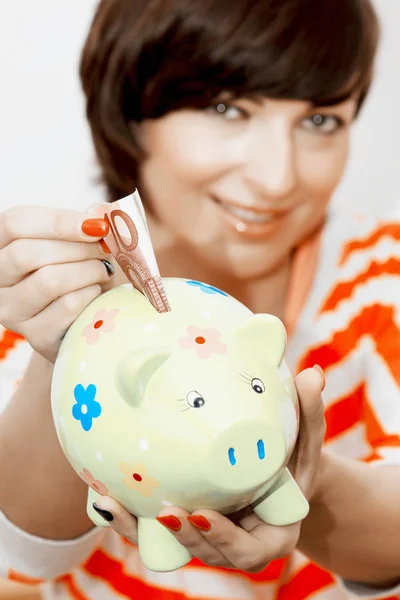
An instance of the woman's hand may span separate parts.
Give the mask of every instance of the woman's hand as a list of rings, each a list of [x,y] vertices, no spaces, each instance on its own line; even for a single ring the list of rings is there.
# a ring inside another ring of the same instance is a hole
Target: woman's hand
[[[29,206],[11,208],[0,214],[0,323],[5,327],[23,335],[34,349],[51,362],[55,360],[61,340],[67,329],[89,303],[102,293],[102,284],[106,284],[114,270],[109,257],[97,242],[107,234],[108,226],[105,221],[80,212]]]
[[[289,554],[296,546],[299,537],[301,522],[286,526],[272,526],[266,524],[249,508],[227,517],[211,510],[196,511],[192,514],[178,507],[170,507],[162,510],[157,519],[172,532],[180,543],[185,546],[192,555],[209,565],[226,567],[255,572],[264,569],[270,561]],[[312,495],[317,478],[321,449],[325,431],[324,412],[321,394],[324,384],[324,375],[319,367],[305,370],[295,378],[301,406],[299,439],[289,467],[304,494],[308,499]],[[96,504],[98,511],[110,524],[113,529],[136,544],[137,540],[137,528],[136,519],[111,498],[104,496]]]

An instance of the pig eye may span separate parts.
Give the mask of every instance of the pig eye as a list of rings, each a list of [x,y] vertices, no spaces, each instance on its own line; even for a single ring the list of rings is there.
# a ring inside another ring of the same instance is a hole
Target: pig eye
[[[261,394],[264,392],[265,392],[265,386],[263,382],[259,379],[258,378],[254,378],[251,382],[251,385],[253,389],[256,393]]]
[[[189,405],[190,406],[194,408],[200,408],[204,406],[205,402],[204,398],[196,391],[190,391],[186,396],[186,400]]]

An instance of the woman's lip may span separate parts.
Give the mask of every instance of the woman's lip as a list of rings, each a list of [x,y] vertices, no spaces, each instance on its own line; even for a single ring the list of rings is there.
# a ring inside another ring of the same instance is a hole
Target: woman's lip
[[[285,210],[279,209],[269,209],[263,208],[243,205],[230,201],[221,200],[216,197],[212,197],[217,204],[220,204],[224,206],[236,208],[236,209],[250,211],[262,215],[277,217],[283,216],[290,210],[286,209]]]
[[[264,223],[255,221],[249,221],[230,212],[228,206],[232,206],[239,209],[243,208],[235,204],[222,202],[215,199],[216,206],[231,228],[233,228],[240,236],[255,240],[265,238],[272,234],[280,227],[282,218],[288,213],[285,212],[275,213],[264,211],[262,214],[271,216],[271,219]],[[243,209],[246,210],[253,210],[251,209]]]

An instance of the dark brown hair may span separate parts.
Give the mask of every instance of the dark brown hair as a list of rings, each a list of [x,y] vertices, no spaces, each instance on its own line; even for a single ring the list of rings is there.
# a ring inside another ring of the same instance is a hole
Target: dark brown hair
[[[370,85],[379,32],[377,17],[369,0],[100,0],[83,52],[80,72],[87,103],[87,114],[102,175],[110,200],[118,199],[132,192],[136,185],[139,163],[143,155],[135,137],[133,124],[148,118],[158,118],[173,110],[192,107],[207,107],[221,92],[228,91],[235,96],[265,96],[279,98],[308,100],[319,106],[332,104],[354,93],[359,94],[359,107],[363,101]]]

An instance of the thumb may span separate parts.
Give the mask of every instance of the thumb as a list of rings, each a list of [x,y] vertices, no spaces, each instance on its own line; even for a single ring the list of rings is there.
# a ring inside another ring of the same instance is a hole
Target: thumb
[[[317,364],[315,367],[306,369],[296,376],[295,381],[300,403],[300,419],[303,419],[304,426],[308,426],[320,424],[324,414],[324,407],[321,394],[325,386],[325,376],[323,370]]]
[[[315,477],[318,468],[320,455],[325,434],[324,406],[321,394],[325,384],[325,377],[321,368],[317,366],[303,371],[295,378],[295,382],[299,398],[300,410],[300,429],[293,463],[294,465],[294,475],[301,489],[308,495]]]

